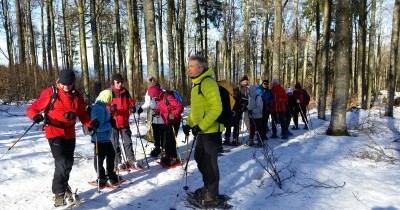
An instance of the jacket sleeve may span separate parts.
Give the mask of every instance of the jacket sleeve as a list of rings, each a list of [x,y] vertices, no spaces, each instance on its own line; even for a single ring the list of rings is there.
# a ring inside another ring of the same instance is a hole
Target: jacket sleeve
[[[204,117],[200,122],[198,126],[199,126],[201,130],[205,130],[209,128],[216,120],[218,118],[222,111],[222,104],[220,95],[218,85],[213,79],[206,79],[202,82],[201,89],[203,94],[205,98],[205,103],[207,103],[207,108],[208,112],[206,112]]]
[[[83,98],[82,95],[79,95],[78,98],[78,103],[77,114],[82,124],[87,127],[90,127],[91,119],[89,115],[86,110],[86,103],[85,103]]]
[[[49,105],[51,99],[52,93],[52,89],[53,88],[49,87],[42,92],[38,99],[33,102],[32,105],[27,108],[26,112],[26,116],[31,119],[33,119],[34,116],[43,111],[46,109],[47,105]]]

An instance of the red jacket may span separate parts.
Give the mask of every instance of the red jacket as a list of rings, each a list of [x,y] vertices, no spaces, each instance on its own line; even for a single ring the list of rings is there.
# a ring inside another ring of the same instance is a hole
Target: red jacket
[[[60,137],[64,139],[71,140],[76,138],[75,129],[76,119],[65,119],[64,114],[68,112],[74,113],[85,126],[90,127],[91,120],[89,115],[85,109],[86,105],[82,96],[78,91],[74,90],[70,92],[65,92],[57,85],[58,92],[57,97],[54,103],[53,108],[48,111],[44,128],[45,134],[47,139],[58,137]],[[47,106],[50,102],[53,92],[52,88],[49,87],[43,91],[37,100],[34,101],[31,106],[27,107],[26,114],[31,120],[36,115],[45,110]]]
[[[271,111],[274,112],[286,112],[286,110],[288,99],[287,95],[284,89],[280,85],[276,85],[271,88],[271,92],[273,96],[273,101],[270,106]]]
[[[181,117],[181,113],[182,113],[184,108],[182,104],[171,94],[169,94],[165,92],[164,91],[160,97],[161,100],[158,101],[158,106],[160,113],[160,114],[163,119],[165,124],[167,125],[171,125],[180,121]],[[173,115],[174,118],[172,119],[169,118],[169,113]]]
[[[310,99],[310,97],[308,93],[303,89],[295,89],[293,92],[294,97],[296,98],[296,103],[298,99],[300,105],[302,108],[306,108],[309,103]]]
[[[109,109],[111,114],[115,121],[116,127],[117,128],[125,128],[129,127],[129,119],[130,113],[129,108],[136,105],[134,101],[131,97],[127,89],[123,88],[119,90],[112,86],[111,89],[113,93],[113,97],[112,102],[108,105],[108,109]],[[111,112],[110,108],[116,105],[116,110],[115,112]]]

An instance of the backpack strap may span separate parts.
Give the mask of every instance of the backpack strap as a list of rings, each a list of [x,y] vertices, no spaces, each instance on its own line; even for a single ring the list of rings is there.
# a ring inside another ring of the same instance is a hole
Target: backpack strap
[[[198,88],[198,94],[204,95],[201,90],[201,84],[203,81],[204,80],[207,78],[211,78],[211,76],[207,76],[203,78],[202,78],[200,82],[195,84],[193,87],[198,86],[196,85],[200,86]]]
[[[52,85],[51,88],[52,86],[52,94],[49,104],[48,104],[43,112],[45,115],[49,112],[48,111],[54,108],[54,104],[58,96],[58,91],[56,85]]]

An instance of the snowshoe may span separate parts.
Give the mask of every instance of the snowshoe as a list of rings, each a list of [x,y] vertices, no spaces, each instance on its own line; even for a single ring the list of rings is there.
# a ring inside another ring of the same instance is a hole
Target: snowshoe
[[[67,204],[65,200],[65,194],[63,193],[58,193],[60,194],[55,194],[54,199],[54,206],[56,207],[65,206]]]
[[[207,198],[207,196],[205,195],[199,198],[193,193],[189,192],[187,197],[188,207],[196,208],[201,209],[232,209],[230,208],[234,207],[226,202],[231,198],[229,196],[221,195],[217,197],[211,198]]]

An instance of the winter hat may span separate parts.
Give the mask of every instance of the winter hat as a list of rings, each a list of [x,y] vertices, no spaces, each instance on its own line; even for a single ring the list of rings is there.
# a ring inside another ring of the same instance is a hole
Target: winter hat
[[[268,85],[269,81],[267,80],[263,80],[261,84],[265,84],[264,83]]]
[[[302,88],[300,83],[296,83],[295,85],[295,89],[301,89]]]
[[[240,82],[247,80],[249,80],[247,75],[245,75],[241,78]]]
[[[112,81],[119,81],[117,82],[123,81],[123,78],[121,74],[117,73],[115,74],[113,74],[112,79]]]
[[[112,91],[108,89],[101,91],[96,99],[96,101],[98,101],[102,102],[106,104],[109,104],[112,100]]]
[[[62,84],[68,85],[72,85],[75,80],[75,73],[71,70],[61,70],[59,73],[58,82]]]
[[[159,98],[162,93],[162,91],[157,85],[155,86],[149,87],[148,90],[148,95],[153,98]]]
[[[275,85],[279,85],[279,81],[277,79],[273,79],[272,81],[272,85],[275,86]]]

